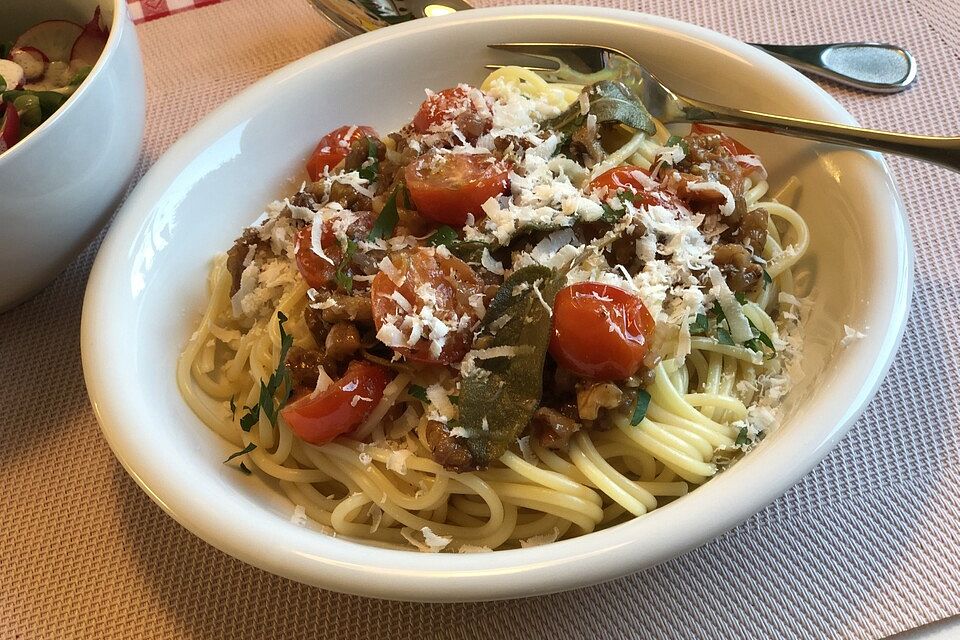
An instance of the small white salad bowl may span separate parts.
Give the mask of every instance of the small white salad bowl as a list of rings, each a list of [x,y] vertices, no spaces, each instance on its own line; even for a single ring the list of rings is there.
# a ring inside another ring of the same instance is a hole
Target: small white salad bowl
[[[611,9],[534,6],[476,10],[391,27],[328,47],[267,77],[205,119],[164,155],[132,194],[101,249],[87,289],[82,326],[83,363],[89,393],[106,438],[124,467],[155,501],[186,528],[218,548],[257,567],[310,584],[343,592],[398,600],[461,601],[522,597],[589,585],[650,567],[702,544],[750,516],[791,487],[838,442],[874,394],[900,342],[911,292],[912,248],[901,202],[884,162],[876,155],[756,133],[738,132],[737,136],[764,158],[774,189],[796,175],[803,185],[794,203],[808,223],[814,239],[801,268],[813,283],[805,353],[805,377],[789,396],[782,427],[742,461],[686,496],[643,517],[578,538],[525,549],[472,554],[429,554],[381,549],[331,537],[290,521],[295,508],[277,489],[221,463],[233,448],[204,426],[179,397],[174,365],[206,302],[206,279],[213,255],[224,250],[273,198],[297,190],[305,159],[319,136],[342,123],[372,124],[384,133],[411,119],[427,88],[440,89],[461,82],[479,83],[496,55],[486,44],[513,41],[598,43],[628,52],[681,93],[733,106],[856,124],[834,99],[803,76],[758,50],[718,33],[669,19]],[[844,324],[865,332],[866,336],[843,346]]]
[[[144,76],[136,33],[127,11],[127,0],[3,0],[0,10],[0,42],[14,39],[27,29],[47,20],[69,20],[82,25],[90,20],[99,4],[102,24],[110,31],[105,47],[92,70],[74,94],[47,120],[0,156],[0,295],[0,312],[10,308],[44,287],[90,242],[116,208],[136,168],[144,128],[145,98]]]

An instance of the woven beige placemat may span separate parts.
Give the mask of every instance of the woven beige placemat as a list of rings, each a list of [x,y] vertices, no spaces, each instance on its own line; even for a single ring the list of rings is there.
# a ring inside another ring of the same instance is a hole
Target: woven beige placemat
[[[552,596],[501,603],[438,605],[393,603],[335,594],[300,585],[242,564],[197,539],[161,512],[120,468],[100,435],[82,383],[78,336],[82,293],[96,246],[87,250],[42,294],[0,319],[0,638],[498,638],[877,638],[960,613],[960,341],[960,176],[912,161],[890,160],[908,210],[917,249],[916,292],[903,346],[876,400],[836,450],[790,493],[727,535],[660,567],[600,586]],[[684,19],[751,41],[780,43],[871,39],[901,43],[915,52],[922,66],[917,87],[898,96],[866,96],[831,85],[829,89],[864,125],[939,133],[960,131],[960,7],[954,0],[843,1],[757,0],[706,3],[683,0],[618,1],[606,4]],[[148,85],[148,119],[143,169],[209,110],[268,72],[336,40],[336,34],[301,0],[231,0],[139,25]]]

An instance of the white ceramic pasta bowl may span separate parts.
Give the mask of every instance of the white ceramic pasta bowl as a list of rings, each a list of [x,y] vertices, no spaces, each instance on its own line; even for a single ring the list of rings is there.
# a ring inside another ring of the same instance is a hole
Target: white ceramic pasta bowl
[[[475,11],[411,23],[355,38],[314,54],[271,75],[206,118],[161,158],[128,200],[102,248],[90,279],[83,315],[82,344],[85,375],[91,399],[106,438],[124,467],[152,498],[185,527],[217,547],[253,565],[307,583],[349,593],[404,600],[455,601],[519,597],[577,587],[617,577],[663,561],[703,543],[756,512],[800,479],[843,435],[873,395],[893,357],[903,329],[911,290],[912,251],[902,205],[883,161],[875,155],[753,133],[737,134],[765,159],[774,186],[795,174],[804,183],[796,205],[808,222],[814,239],[801,268],[812,276],[814,305],[807,327],[805,378],[789,397],[784,425],[741,462],[685,497],[636,520],[578,538],[537,547],[480,554],[430,554],[379,549],[336,538],[290,523],[293,506],[275,489],[220,463],[233,449],[205,427],[182,401],[175,382],[175,363],[205,304],[205,281],[212,256],[226,248],[274,196],[295,191],[303,162],[318,136],[343,123],[370,123],[387,132],[413,115],[426,87],[439,89],[463,81],[479,83],[493,55],[484,45],[504,41],[599,42],[631,53],[680,92],[720,103],[854,124],[852,117],[821,89],[791,69],[745,44],[704,29],[662,18],[613,10],[566,7],[516,7]],[[842,348],[843,324],[866,330],[866,338]]]
[[[42,20],[67,19],[84,25],[99,5],[110,33],[104,49],[92,71],[70,99],[49,118],[0,157],[0,223],[5,231],[0,238],[0,312],[17,304],[48,284],[90,241],[114,211],[136,168],[144,128],[145,92],[142,64],[136,33],[128,14],[126,0],[10,0],[3,2],[0,41],[11,39]]]

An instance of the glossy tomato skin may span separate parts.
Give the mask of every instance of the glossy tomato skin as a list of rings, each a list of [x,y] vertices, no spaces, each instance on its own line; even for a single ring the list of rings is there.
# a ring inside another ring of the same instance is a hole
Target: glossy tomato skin
[[[471,128],[476,130],[464,133],[468,139],[476,138],[478,134],[489,129],[492,124],[492,119],[480,115],[477,111],[477,107],[469,97],[470,87],[458,86],[440,91],[432,94],[422,103],[412,121],[415,130],[419,133],[424,134],[447,121],[454,121],[463,114],[467,114],[474,122]]]
[[[559,365],[582,377],[607,381],[623,380],[635,374],[641,368],[656,324],[640,298],[621,288],[593,282],[582,282],[568,286],[559,292],[554,302],[553,331],[549,348],[550,354]]]
[[[753,151],[735,139],[722,132],[715,128],[699,123],[693,123],[690,134],[701,135],[713,134],[721,136],[721,144],[728,150],[732,156],[745,155],[755,155]]]
[[[484,283],[469,265],[454,256],[443,256],[429,246],[392,254],[390,259],[399,273],[398,279],[403,283],[398,285],[384,272],[378,273],[371,284],[371,300],[375,326],[378,332],[389,318],[396,317],[395,325],[401,324],[404,316],[410,313],[418,314],[424,306],[429,306],[436,317],[449,320],[454,314],[462,323],[457,323],[460,328],[449,331],[439,357],[430,351],[430,338],[423,337],[413,346],[393,346],[394,351],[412,360],[431,363],[450,364],[461,361],[472,345],[473,327],[479,319],[469,300],[471,296],[484,293]],[[395,292],[403,296],[411,307],[410,311],[403,310],[394,297]],[[421,295],[423,285],[427,285],[434,299],[428,301]]]
[[[343,257],[342,248],[332,230],[332,221],[326,221],[321,236],[321,246],[330,262],[313,252],[311,240],[312,226],[300,228],[295,239],[295,253],[298,270],[309,286],[320,291],[329,286],[334,280],[337,268]],[[355,241],[367,235],[374,224],[373,212],[354,212],[356,219],[347,229],[347,235]],[[347,274],[352,274],[350,267],[348,267]]]
[[[325,243],[325,234],[321,238],[321,243],[327,256],[334,261],[334,265],[328,262],[312,251],[311,242],[312,227],[308,226],[303,228],[298,232],[295,242],[295,251],[297,266],[299,271],[310,287],[319,290],[324,288],[333,280],[336,268],[335,264],[338,258],[330,255],[333,247],[328,250],[328,244],[332,244],[338,250],[339,246],[334,243]]]
[[[592,180],[589,186],[589,192],[606,189],[608,198],[619,192],[627,191],[633,194],[632,202],[637,206],[649,206],[660,205],[675,208],[680,204],[674,195],[657,187],[651,187],[652,179],[649,178],[649,171],[637,166],[623,165],[611,169]]]
[[[312,444],[322,444],[355,430],[369,415],[383,397],[384,389],[393,377],[386,368],[364,361],[352,361],[343,376],[324,391],[316,395],[307,395],[286,406],[280,412],[295,434],[303,440]]]
[[[373,128],[366,126],[348,126],[344,125],[328,133],[319,141],[307,162],[306,168],[311,180],[316,181],[323,175],[325,169],[331,169],[341,162],[347,155],[353,142],[364,137],[378,137],[377,133]]]
[[[405,181],[413,204],[420,215],[436,222],[463,227],[471,214],[477,221],[482,215],[482,206],[489,198],[498,196],[507,192],[509,184],[507,167],[489,154],[471,154],[430,152],[417,158],[404,168]]]

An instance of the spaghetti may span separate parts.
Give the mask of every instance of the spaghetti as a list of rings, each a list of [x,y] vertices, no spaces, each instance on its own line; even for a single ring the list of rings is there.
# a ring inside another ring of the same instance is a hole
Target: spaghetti
[[[232,461],[274,484],[323,531],[371,544],[425,551],[482,551],[529,546],[580,535],[645,514],[702,484],[757,443],[776,424],[779,405],[799,372],[800,320],[792,270],[810,242],[807,226],[782,196],[768,200],[766,174],[758,157],[724,134],[702,127],[681,139],[651,119],[644,130],[634,116],[603,121],[608,85],[586,77],[580,85],[550,83],[528,70],[507,67],[490,74],[479,90],[464,86],[430,95],[411,124],[383,139],[366,127],[345,127],[322,140],[307,167],[312,179],[294,198],[275,203],[226,255],[217,256],[209,276],[209,303],[178,364],[178,384],[186,401],[203,423],[240,449]],[[504,405],[477,408],[478,380],[532,399],[528,410]],[[449,199],[429,181],[457,169],[471,188]],[[610,336],[577,334],[599,315],[568,316],[585,303],[608,320]],[[542,377],[542,393],[499,379],[502,370]],[[514,321],[519,300],[541,331]],[[602,362],[589,361],[612,340],[624,343]],[[505,421],[524,418],[514,432],[501,433]],[[522,270],[542,276],[516,284]],[[514,329],[521,342],[500,345]]]

